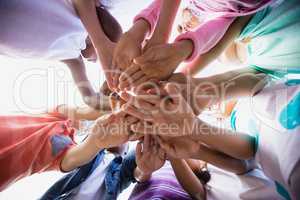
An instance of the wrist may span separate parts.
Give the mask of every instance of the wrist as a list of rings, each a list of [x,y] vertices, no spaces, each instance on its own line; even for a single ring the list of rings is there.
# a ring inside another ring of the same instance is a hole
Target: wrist
[[[127,31],[126,34],[127,34],[131,37],[132,37],[137,41],[140,43],[142,43],[146,37],[148,33],[150,30],[150,26],[147,21],[143,20],[144,19],[140,19],[136,21],[132,28]]]
[[[91,135],[89,135],[86,139],[86,140],[81,143],[89,150],[89,152],[93,153],[94,152],[99,152],[100,150],[105,148],[103,144],[98,142],[98,140]]]
[[[103,38],[97,42],[92,41],[94,42],[93,43],[95,49],[97,53],[103,52],[107,50],[107,48],[111,48],[109,47],[113,46],[113,42],[111,41],[107,38]]]
[[[83,142],[83,145],[87,146],[87,148],[88,148],[90,152],[97,152],[103,149],[107,148],[98,138],[96,138],[95,134],[91,133],[90,134]]]
[[[149,180],[151,178],[152,174],[153,173],[146,173],[137,166],[135,169],[134,174],[135,179],[139,182],[143,182]]]
[[[192,40],[184,39],[186,40],[182,40],[178,41],[175,43],[177,48],[180,53],[181,51],[182,56],[184,59],[185,60],[187,59],[192,55],[194,47],[193,42]]]

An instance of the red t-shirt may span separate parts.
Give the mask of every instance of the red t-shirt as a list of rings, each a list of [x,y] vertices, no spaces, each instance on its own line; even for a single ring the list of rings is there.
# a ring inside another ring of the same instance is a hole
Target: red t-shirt
[[[36,173],[51,170],[59,169],[61,160],[66,151],[74,144],[73,137],[74,130],[71,127],[68,119],[58,114],[56,115],[51,115],[48,114],[40,116],[0,116],[0,192],[16,181],[26,176]]]

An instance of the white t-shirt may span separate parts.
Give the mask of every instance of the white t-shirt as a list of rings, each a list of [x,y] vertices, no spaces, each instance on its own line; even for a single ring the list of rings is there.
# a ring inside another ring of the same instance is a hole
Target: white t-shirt
[[[105,192],[104,178],[108,170],[108,167],[111,162],[115,157],[115,155],[111,153],[106,153],[102,161],[95,170],[86,180],[80,187],[78,192],[73,198],[73,200],[90,200],[101,199],[101,198]]]
[[[243,175],[239,176],[216,167],[212,166],[213,165],[208,165],[208,169],[211,175],[211,180],[207,184],[207,200],[221,200],[225,199],[236,200],[266,200],[264,199],[280,200],[282,199],[276,191],[276,187],[273,181],[266,177],[260,169],[255,169]]]
[[[81,50],[86,48],[85,40],[87,36],[87,33],[79,17],[76,12],[71,0],[5,0],[0,2],[0,54],[12,57],[19,58],[44,59],[49,60],[59,60],[75,58],[79,57]]]

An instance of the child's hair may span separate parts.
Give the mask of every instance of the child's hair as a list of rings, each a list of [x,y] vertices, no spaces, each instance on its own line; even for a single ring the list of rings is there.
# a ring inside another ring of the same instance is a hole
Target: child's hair
[[[211,178],[211,175],[209,171],[205,168],[200,169],[202,170],[196,172],[195,174],[204,186],[206,184],[210,181]]]
[[[122,30],[121,26],[115,18],[108,12],[106,8],[101,6],[96,8],[97,14],[99,21],[100,24],[103,29],[104,32],[109,39],[113,42],[117,42],[121,36],[122,34]]]

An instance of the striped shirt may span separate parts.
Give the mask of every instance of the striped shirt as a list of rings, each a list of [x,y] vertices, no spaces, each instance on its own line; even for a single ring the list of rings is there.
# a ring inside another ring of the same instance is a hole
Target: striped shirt
[[[134,189],[130,197],[129,196],[129,200],[146,200],[144,199],[151,200],[192,200],[192,198],[185,191],[177,180],[172,168],[169,162],[167,162],[164,167],[157,171],[152,174],[152,178],[149,181],[142,183],[137,184]]]

